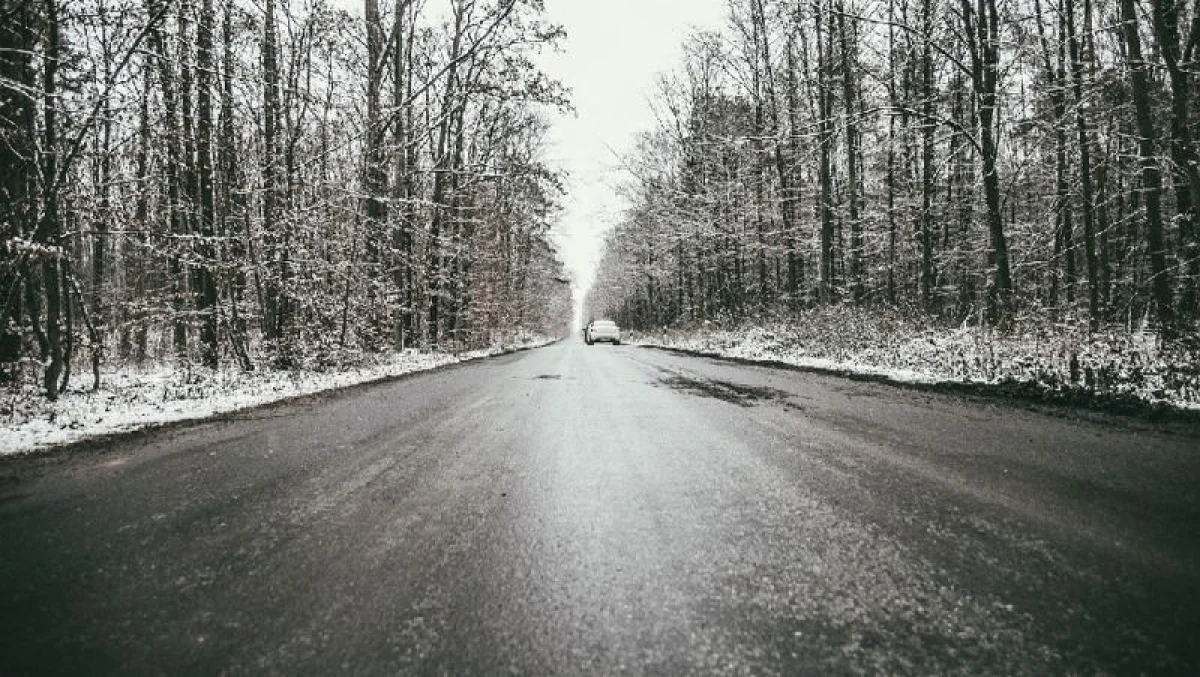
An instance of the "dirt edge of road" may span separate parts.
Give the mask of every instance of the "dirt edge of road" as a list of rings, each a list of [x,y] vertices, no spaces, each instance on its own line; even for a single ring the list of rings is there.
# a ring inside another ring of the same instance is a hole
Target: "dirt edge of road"
[[[137,441],[146,442],[159,435],[209,423],[233,420],[255,413],[341,395],[357,390],[400,381],[414,377],[458,368],[481,361],[508,356],[553,345],[564,339],[544,344],[517,347],[493,354],[468,358],[461,361],[395,375],[391,375],[311,393],[297,395],[254,406],[231,410],[211,416],[159,423],[153,423],[135,429],[101,435],[63,444],[38,449],[28,452],[0,455],[0,500],[3,500],[5,489],[42,469],[63,463],[73,458],[106,454],[117,446]]]
[[[994,384],[956,381],[916,382],[903,381],[880,374],[869,374],[834,368],[799,365],[772,359],[755,359],[724,355],[714,352],[639,343],[639,347],[695,357],[711,359],[747,366],[762,367],[842,378],[855,381],[971,399],[989,403],[1006,403],[1051,416],[1085,420],[1128,428],[1143,429],[1195,437],[1200,437],[1200,411],[1189,410],[1129,397],[1099,395],[1078,390],[1057,391],[1035,383],[1011,381]]]

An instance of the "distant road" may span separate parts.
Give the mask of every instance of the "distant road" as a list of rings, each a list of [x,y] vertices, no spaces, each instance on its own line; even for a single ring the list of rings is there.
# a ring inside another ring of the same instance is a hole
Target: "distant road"
[[[43,465],[0,462],[0,674],[813,674],[1200,674],[1200,437],[1071,420],[992,403],[782,370],[745,366],[627,346],[585,346],[578,340],[156,434]]]

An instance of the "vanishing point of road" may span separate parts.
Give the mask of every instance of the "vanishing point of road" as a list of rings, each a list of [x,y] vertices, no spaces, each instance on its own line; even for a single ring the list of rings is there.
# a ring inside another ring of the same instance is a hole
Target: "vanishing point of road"
[[[621,674],[1200,674],[1200,435],[1181,431],[767,367],[749,366],[629,346],[587,347],[577,340],[124,439],[94,450],[0,463],[0,674],[457,674],[598,675]]]

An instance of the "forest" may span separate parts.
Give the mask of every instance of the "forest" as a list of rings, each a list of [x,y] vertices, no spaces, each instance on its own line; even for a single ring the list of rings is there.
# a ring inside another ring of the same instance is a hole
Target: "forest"
[[[12,387],[34,384],[51,401],[64,391],[73,376],[98,384],[104,370],[151,363],[256,369],[325,368],[408,348],[449,352],[483,347],[519,330],[557,336],[571,311],[571,284],[549,236],[563,199],[563,176],[545,161],[547,111],[568,109],[567,91],[533,65],[538,50],[554,48],[564,31],[545,20],[542,0],[364,1],[357,13],[325,0],[0,0],[0,380]]]
[[[680,67],[661,78],[656,98],[659,124],[626,159],[629,212],[609,237],[587,314],[616,316],[624,326],[645,329],[748,326],[778,319],[785,331],[817,331],[808,325],[824,324],[820,340],[837,343],[840,323],[874,349],[904,333],[936,339],[965,328],[975,343],[1030,336],[1061,345],[1062,380],[1096,379],[1098,370],[1118,371],[1147,343],[1187,400],[1197,396],[1197,322],[1200,317],[1200,196],[1195,79],[1200,37],[1200,5],[1167,0],[823,0],[730,0],[727,26],[689,38]]]

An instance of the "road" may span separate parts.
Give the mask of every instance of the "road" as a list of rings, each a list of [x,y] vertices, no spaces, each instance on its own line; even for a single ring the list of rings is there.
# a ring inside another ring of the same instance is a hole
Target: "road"
[[[623,346],[584,346],[577,340],[161,432],[50,462],[0,464],[0,645],[3,674],[813,674],[1200,674],[1200,438],[1186,431],[1165,432],[1026,410],[1012,405]]]

